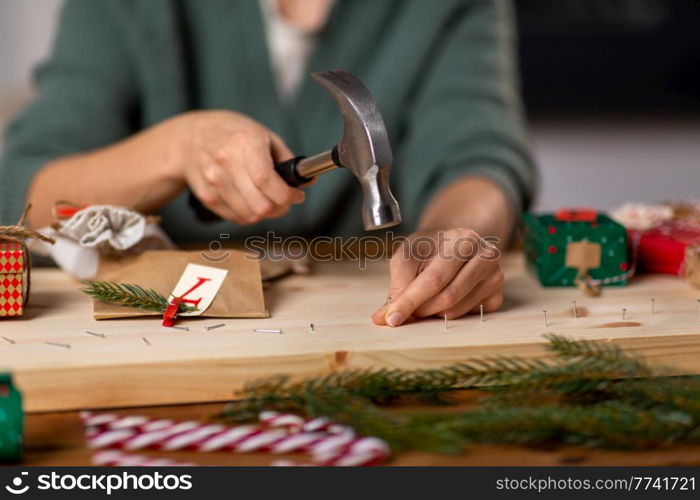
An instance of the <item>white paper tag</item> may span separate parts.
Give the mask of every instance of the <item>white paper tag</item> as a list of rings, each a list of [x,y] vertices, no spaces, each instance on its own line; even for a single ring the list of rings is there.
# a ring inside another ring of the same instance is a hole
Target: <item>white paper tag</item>
[[[228,273],[228,270],[195,264],[188,264],[171,294],[169,300],[171,301],[175,298],[180,298],[183,303],[187,305],[196,307],[195,311],[178,314],[181,316],[198,316],[203,314],[211,304],[216,296]]]

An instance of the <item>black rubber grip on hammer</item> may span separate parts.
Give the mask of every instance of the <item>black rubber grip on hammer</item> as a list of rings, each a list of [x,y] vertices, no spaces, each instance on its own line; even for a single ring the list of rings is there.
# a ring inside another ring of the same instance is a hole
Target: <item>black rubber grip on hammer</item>
[[[278,164],[275,167],[276,172],[284,179],[287,184],[293,187],[298,187],[311,181],[312,179],[304,177],[298,174],[297,167],[299,162],[305,158],[304,156],[299,156]]]

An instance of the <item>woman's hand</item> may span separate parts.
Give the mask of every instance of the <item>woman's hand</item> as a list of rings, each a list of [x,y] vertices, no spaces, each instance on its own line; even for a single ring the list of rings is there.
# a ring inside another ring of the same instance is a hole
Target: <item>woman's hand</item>
[[[477,312],[482,304],[485,312],[498,309],[503,301],[503,288],[504,275],[500,266],[500,251],[494,242],[483,238],[467,227],[442,231],[418,232],[408,237],[395,252],[390,263],[391,278],[388,296],[392,299],[371,316],[375,324],[396,327],[413,318],[422,318],[436,315],[450,319],[458,318],[470,312]]]
[[[59,158],[45,165],[34,177],[27,198],[34,206],[30,221],[32,227],[42,227],[53,222],[52,207],[56,201],[67,199],[79,205],[108,204],[128,207],[147,214],[156,210],[180,194],[188,185],[205,206],[223,218],[242,225],[255,223],[265,218],[280,217],[287,212],[291,204],[304,202],[304,192],[290,186],[274,171],[274,164],[293,156],[281,139],[259,123],[241,114],[227,111],[193,111],[173,117],[125,139],[97,150]]]
[[[177,117],[184,122],[186,153],[181,168],[185,180],[199,200],[210,210],[225,219],[241,225],[253,224],[267,218],[276,218],[285,215],[292,204],[302,203],[305,198],[304,191],[289,186],[274,170],[275,164],[294,156],[280,137],[254,120],[241,114],[227,111],[197,111]]]

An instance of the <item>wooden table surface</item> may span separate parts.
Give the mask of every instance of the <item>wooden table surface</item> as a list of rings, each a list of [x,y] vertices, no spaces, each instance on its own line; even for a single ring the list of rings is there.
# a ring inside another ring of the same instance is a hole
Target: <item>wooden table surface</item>
[[[392,459],[390,464],[400,466],[508,466],[530,465],[535,466],[561,465],[602,466],[643,466],[700,465],[700,446],[677,446],[661,449],[641,451],[624,451],[596,450],[570,446],[551,448],[529,448],[513,446],[477,445],[458,455],[443,455],[415,452],[402,453]],[[76,412],[55,412],[28,415],[24,465],[65,466],[89,465],[93,451],[85,447],[84,430]],[[292,455],[273,455],[258,453],[243,454],[139,451],[137,454],[205,465],[257,466],[270,464],[274,460],[285,459],[305,462],[309,457],[300,454]],[[131,415],[142,415],[179,420],[193,420],[207,421],[222,410],[222,404],[198,404],[192,405],[134,408],[116,412]],[[476,391],[463,391],[455,396],[459,403],[453,407],[432,410],[437,411],[452,411],[473,408],[479,395]]]
[[[16,344],[0,343],[0,365],[12,368],[28,403],[27,425],[25,463],[29,465],[86,465],[92,453],[85,447],[83,430],[76,411],[55,411],[103,407],[133,407],[119,412],[205,421],[222,409],[221,403],[203,403],[229,400],[239,384],[258,376],[284,372],[304,376],[350,367],[384,366],[409,368],[439,366],[469,357],[497,354],[542,357],[543,334],[551,332],[593,339],[612,340],[683,372],[700,373],[700,316],[696,302],[700,294],[679,278],[668,276],[640,276],[627,287],[606,289],[601,298],[587,298],[574,289],[542,289],[524,270],[520,254],[506,257],[506,302],[502,311],[488,315],[482,324],[477,316],[452,321],[447,332],[439,319],[415,323],[393,330],[372,325],[368,315],[384,300],[387,278],[386,263],[376,263],[361,272],[354,263],[321,263],[311,276],[285,277],[265,293],[271,317],[264,320],[223,320],[228,327],[206,332],[201,327],[214,321],[193,320],[190,333],[162,331],[153,319],[95,322],[90,316],[91,302],[77,291],[78,284],[53,269],[33,272],[32,306],[26,318],[0,322],[1,335],[14,338]],[[640,452],[603,451],[569,447],[549,449],[478,445],[455,457],[410,452],[394,458],[395,465],[700,465],[700,447],[678,447]],[[238,465],[265,465],[272,459],[264,454],[245,455],[169,453],[167,457],[205,464]],[[476,392],[463,391],[457,409],[473,406]],[[252,334],[254,327],[284,329],[284,335]],[[105,340],[84,334],[87,329],[108,334]],[[46,341],[71,343],[70,349],[44,345]],[[571,318],[571,300],[577,300],[579,318]],[[549,310],[549,324],[544,327],[541,310]],[[656,315],[650,312],[650,298],[656,298]],[[316,332],[309,334],[307,323],[315,322]],[[628,310],[625,322],[619,317],[623,306]],[[143,336],[150,338],[152,346],[143,345]]]
[[[190,327],[188,333],[161,328],[158,318],[95,321],[92,317],[92,301],[78,290],[79,284],[57,270],[36,270],[32,277],[32,305],[24,318],[0,321],[0,334],[15,342],[0,341],[0,366],[12,370],[25,398],[25,407],[29,412],[226,401],[249,380],[282,372],[299,378],[328,373],[339,369],[376,367],[435,368],[472,357],[516,354],[525,357],[544,357],[544,333],[555,333],[590,339],[612,340],[685,372],[700,373],[700,315],[696,301],[700,294],[682,279],[672,276],[641,276],[628,286],[607,288],[599,298],[585,297],[575,288],[542,288],[525,272],[520,253],[506,257],[505,307],[481,321],[477,315],[451,321],[447,332],[438,317],[392,329],[371,324],[370,314],[385,301],[388,279],[387,262],[377,262],[360,271],[356,262],[319,262],[310,276],[291,276],[276,282],[264,293],[270,318],[256,319],[187,319],[181,323]],[[254,333],[254,328],[280,328],[284,334]],[[572,318],[571,301],[577,300],[578,318]],[[224,327],[206,332],[204,326],[225,323]],[[656,314],[650,314],[650,298],[656,298]],[[548,324],[543,325],[543,309],[548,310]],[[103,334],[104,338],[88,335],[86,330]],[[624,322],[621,318],[622,307],[628,310]],[[314,332],[307,331],[310,322],[315,324]]]

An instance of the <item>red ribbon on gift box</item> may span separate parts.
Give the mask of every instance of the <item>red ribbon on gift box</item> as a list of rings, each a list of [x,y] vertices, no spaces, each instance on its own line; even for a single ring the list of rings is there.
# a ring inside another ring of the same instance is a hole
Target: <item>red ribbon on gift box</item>
[[[557,221],[568,222],[594,222],[597,220],[598,214],[597,210],[590,208],[566,208],[555,211],[555,218]]]

